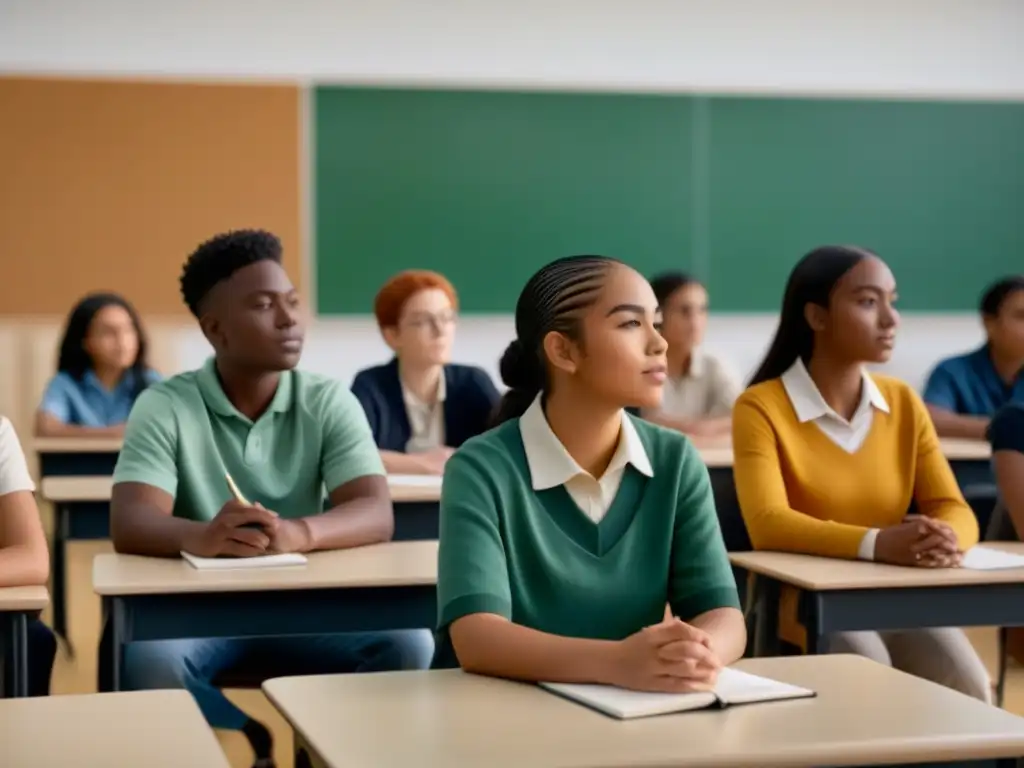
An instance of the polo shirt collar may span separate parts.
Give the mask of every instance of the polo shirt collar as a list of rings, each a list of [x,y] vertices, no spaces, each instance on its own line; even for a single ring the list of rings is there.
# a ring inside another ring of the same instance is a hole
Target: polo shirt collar
[[[232,404],[223,390],[215,367],[215,357],[209,357],[197,374],[197,380],[200,392],[205,402],[210,409],[221,416],[236,417],[248,422],[252,421],[243,414]],[[266,412],[285,412],[290,410],[292,402],[293,372],[289,370],[281,372],[277,389]]]
[[[538,491],[553,488],[564,484],[580,474],[587,474],[570,455],[549,426],[542,408],[542,394],[538,396],[518,421],[531,478],[532,489]],[[606,471],[610,472],[622,468],[629,464],[648,477],[653,477],[653,470],[648,456],[630,418],[621,412],[621,425],[619,443]]]
[[[832,416],[845,422],[824,400],[802,360],[798,359],[781,377],[783,386],[792,404],[799,422],[803,423],[816,420],[824,416]],[[889,406],[877,385],[866,371],[862,371],[863,383],[861,399],[858,410],[872,407],[885,413],[889,413]]]

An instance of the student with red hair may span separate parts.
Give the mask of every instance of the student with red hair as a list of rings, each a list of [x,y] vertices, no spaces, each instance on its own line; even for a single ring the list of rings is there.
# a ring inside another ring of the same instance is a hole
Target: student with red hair
[[[500,396],[486,372],[477,367],[449,363],[457,315],[458,299],[452,284],[440,274],[425,270],[406,270],[392,277],[379,291],[373,308],[382,336],[395,355],[390,362],[358,372],[351,389],[364,408],[387,471],[392,474],[441,474],[448,458],[464,441],[485,431]]]

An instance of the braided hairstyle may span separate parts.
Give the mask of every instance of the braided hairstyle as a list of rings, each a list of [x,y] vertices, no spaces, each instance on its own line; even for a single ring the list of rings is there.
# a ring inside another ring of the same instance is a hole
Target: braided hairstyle
[[[547,264],[531,277],[518,298],[515,311],[516,338],[509,344],[500,361],[500,376],[509,389],[499,405],[494,421],[495,425],[522,415],[540,392],[545,391],[549,384],[543,342],[549,332],[557,332],[579,342],[581,311],[594,303],[603,284],[603,277],[611,267],[622,263],[610,257],[595,255],[581,255],[562,258]]]

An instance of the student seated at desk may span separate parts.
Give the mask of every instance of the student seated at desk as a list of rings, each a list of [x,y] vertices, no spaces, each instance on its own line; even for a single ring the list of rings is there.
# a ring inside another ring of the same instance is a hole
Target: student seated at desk
[[[273,234],[260,231],[238,231],[218,236],[201,245],[186,262],[181,279],[182,295],[216,354],[200,370],[181,374],[143,392],[131,414],[115,472],[111,508],[111,535],[117,552],[174,558],[183,550],[205,557],[224,556],[243,557],[273,552],[303,552],[354,547],[389,540],[393,529],[393,513],[384,470],[362,410],[350,392],[336,381],[295,369],[303,347],[304,333],[299,296],[281,265],[281,244]],[[224,670],[244,668],[275,675],[353,672],[427,667],[434,647],[428,630],[294,638],[262,639],[199,639],[132,643],[125,653],[125,678],[129,689],[185,688],[192,692],[212,727],[244,731],[255,751],[258,765],[270,766],[271,744],[269,731],[229,702],[212,683]],[[224,476],[228,472],[252,507],[234,499]],[[325,488],[332,508],[321,513]]]
[[[120,436],[136,398],[149,385],[160,380],[159,375],[148,367],[146,338],[137,313],[125,299],[115,294],[86,295],[71,311],[60,346],[57,375],[48,383],[36,416],[36,435],[48,437],[107,435]]]
[[[720,359],[700,349],[707,321],[708,293],[698,281],[682,273],[664,273],[652,279],[651,285],[661,309],[663,319],[661,332],[668,345],[667,354],[668,377],[660,406],[643,412],[644,417],[653,422],[695,436],[714,437],[728,434],[731,428],[731,412],[733,404],[742,388],[735,375]]]
[[[1024,402],[1024,376],[1020,375],[1024,367],[1024,276],[1015,276],[1000,280],[989,287],[981,298],[980,309],[986,335],[986,344],[969,353],[943,360],[929,375],[924,392],[924,398],[939,435],[943,437],[984,440],[991,416],[1008,402]]]
[[[1000,409],[993,419],[988,431],[988,438],[992,447],[992,461],[1000,496],[1017,538],[1024,532],[1024,402],[1009,404]],[[1008,526],[1003,526],[1004,532]]]
[[[964,551],[978,542],[978,524],[961,494],[924,405],[909,385],[893,378],[867,374],[864,364],[886,362],[892,353],[899,316],[894,306],[897,285],[887,265],[871,252],[857,248],[828,246],[814,250],[796,265],[787,283],[778,330],[766,357],[733,411],[734,478],[742,512],[754,548],[841,558],[857,558],[913,567],[956,567]],[[991,695],[989,675],[963,631],[953,628],[883,632],[840,632],[829,637],[829,651],[857,653],[988,701]],[[788,589],[782,598],[781,637],[799,646],[803,635],[796,622],[796,593]],[[913,501],[919,516],[906,518]]]
[[[33,586],[46,585],[49,577],[49,559],[46,541],[33,493],[35,489],[18,437],[10,421],[0,415],[0,587]],[[57,647],[53,633],[39,620],[29,621],[28,676],[29,696],[43,696],[49,694],[50,680]]]
[[[442,489],[438,583],[439,630],[436,666],[460,665],[468,671],[522,680],[601,683],[643,690],[680,692],[713,686],[719,669],[741,657],[747,640],[736,588],[721,536],[707,471],[694,446],[682,435],[623,413],[626,406],[651,407],[659,403],[667,366],[657,301],[646,279],[619,261],[601,256],[582,256],[553,261],[529,279],[515,307],[516,336],[501,360],[502,379],[511,388],[500,405],[497,428],[467,442],[448,462]]]
[[[478,367],[449,363],[456,321],[457,297],[451,283],[439,273],[423,270],[408,270],[395,276],[385,284],[376,297],[374,310],[381,333],[395,355],[389,363],[358,372],[351,389],[364,408],[387,472],[394,474],[441,474],[448,457],[468,439],[486,430],[500,396],[487,373]]]

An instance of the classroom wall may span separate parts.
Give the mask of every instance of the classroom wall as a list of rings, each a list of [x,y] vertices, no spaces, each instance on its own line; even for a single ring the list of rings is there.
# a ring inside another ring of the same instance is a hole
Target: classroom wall
[[[567,0],[547,2],[377,0],[309,0],[287,4],[194,0],[154,5],[123,0],[8,0],[0,5],[0,72],[166,79],[309,79],[343,82],[619,90],[663,90],[1024,100],[1024,4],[1015,0],[864,0],[858,3],[822,3],[815,0],[690,0]],[[919,385],[935,358],[981,341],[977,318],[969,315],[907,316],[891,371]],[[387,357],[372,321],[358,319],[314,321],[303,365],[348,380],[355,370]],[[707,342],[745,372],[751,370],[774,328],[772,316],[714,314]],[[510,316],[463,318],[456,346],[458,358],[496,371],[496,362],[512,333]],[[209,349],[188,320],[162,328],[174,366],[197,366]],[[169,301],[175,277],[168,268],[137,276],[147,284],[139,291],[157,291]],[[303,200],[299,256],[309,259],[309,200]],[[36,383],[19,384],[19,402],[32,399]],[[21,330],[0,325],[0,354],[9,335]],[[49,268],[59,273],[63,263],[56,259]]]

